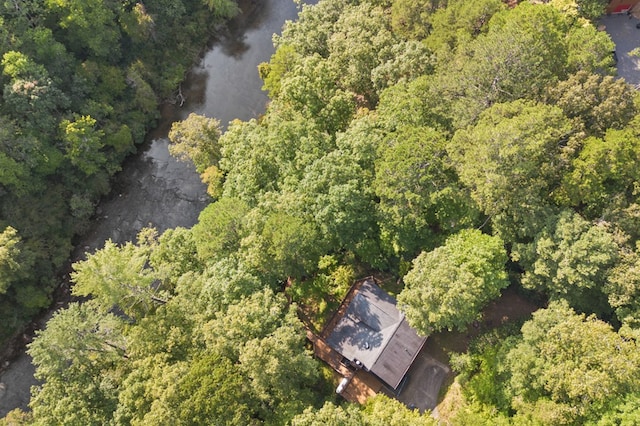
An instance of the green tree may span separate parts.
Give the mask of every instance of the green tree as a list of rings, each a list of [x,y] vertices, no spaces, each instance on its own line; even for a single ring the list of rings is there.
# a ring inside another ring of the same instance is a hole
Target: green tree
[[[330,0],[320,2],[316,5],[303,5],[302,9],[297,20],[286,23],[283,29],[282,36],[274,38],[277,48],[282,44],[287,44],[292,46],[294,50],[304,56],[312,56],[317,53],[319,55],[326,58],[329,54],[328,41],[332,34],[335,23],[345,12],[352,4],[338,0]]]
[[[37,332],[35,340],[29,345],[28,352],[31,356],[36,367],[35,377],[43,381],[41,386],[35,388],[33,398],[30,404],[36,425],[61,424],[75,424],[98,425],[108,423],[117,402],[118,386],[117,377],[112,373],[112,369],[124,361],[126,349],[125,339],[122,333],[124,326],[123,320],[112,314],[101,312],[93,303],[87,302],[82,304],[73,303],[66,309],[58,311],[48,323],[46,329]]]
[[[234,1],[228,0],[204,0],[204,2],[209,9],[213,12],[215,17],[228,19],[233,17],[240,12],[240,8]]]
[[[435,68],[435,56],[424,44],[417,41],[409,41],[405,42],[399,42],[391,46],[389,59],[372,70],[371,75],[371,79],[377,92],[401,82],[408,82],[423,75],[432,74]]]
[[[73,74],[76,60],[64,44],[55,38],[53,31],[49,28],[41,26],[33,26],[28,28],[22,36],[22,42],[20,46],[20,51],[34,60],[35,62],[44,66],[52,79],[57,82],[61,83],[61,87],[66,91],[69,76]],[[25,1],[21,7],[26,7]],[[31,6],[36,6],[33,1]],[[38,12],[43,15],[42,11]]]
[[[581,24],[578,20],[569,30],[566,41],[566,45],[568,50],[567,59],[567,70],[573,73],[581,71],[585,71],[589,73],[608,75],[616,75],[616,64],[611,53],[615,48],[613,41],[605,31],[599,31],[594,24]],[[596,2],[601,0],[592,0]]]
[[[122,310],[125,314],[134,319],[140,319],[158,303],[163,303],[164,299],[161,291],[154,282],[156,278],[154,272],[147,267],[149,256],[148,251],[129,242],[120,247],[108,239],[103,248],[88,256],[86,260],[75,263],[71,277],[74,284],[72,291],[75,296],[92,296],[99,307],[106,312],[116,307]]]
[[[636,393],[631,393],[622,398],[619,404],[615,405],[601,417],[598,421],[593,423],[599,426],[631,426],[640,422],[640,394]]]
[[[559,196],[560,202],[567,201],[571,205],[583,210],[586,216],[595,218],[602,216],[603,212],[616,205],[626,207],[634,200],[637,184],[640,180],[640,171],[634,165],[640,158],[640,129],[635,121],[622,130],[609,129],[603,139],[593,137],[586,139],[577,157],[573,160],[571,172],[565,175]]]
[[[575,308],[583,312],[591,312],[602,313],[608,310],[603,291],[610,269],[615,265],[619,255],[619,248],[614,237],[607,229],[605,224],[592,224],[577,214],[569,211],[564,211],[555,218],[551,218],[549,224],[537,235],[532,243],[515,245],[511,257],[520,263],[525,271],[522,277],[522,285],[526,288],[542,291],[553,299],[564,298]]]
[[[425,41],[428,47],[441,54],[448,56],[460,45],[475,37],[487,32],[490,19],[496,13],[505,8],[504,3],[496,0],[470,1],[460,0],[447,1],[446,6],[435,11],[430,19],[431,29]]]
[[[169,138],[172,143],[169,147],[169,150],[172,155],[183,161],[188,160],[192,161],[195,166],[198,173],[203,173],[209,166],[217,166],[221,156],[218,141],[221,134],[219,120],[192,113],[183,121],[174,122],[169,133]]]
[[[384,90],[380,96],[380,101],[376,110],[378,121],[383,128],[390,132],[395,131],[402,127],[430,127],[444,133],[453,129],[448,109],[444,108],[442,96],[437,85],[439,81],[434,77],[425,75],[407,83],[399,83]]]
[[[381,393],[373,397],[368,399],[362,410],[365,425],[376,426],[400,426],[404,425],[427,426],[434,426],[438,424],[436,420],[430,416],[430,412],[421,413],[416,409],[409,409],[404,404]]]
[[[472,212],[472,203],[465,191],[459,187],[456,175],[450,164],[445,148],[446,142],[444,135],[428,127],[415,127],[407,126],[390,133],[380,147],[375,166],[376,175],[373,184],[376,195],[379,199],[380,222],[383,238],[389,239],[388,245],[395,248],[397,255],[413,258],[420,250],[435,246],[443,234],[453,233],[472,224],[474,216]]]
[[[14,191],[19,194],[24,190],[35,191],[43,184],[37,180],[40,174],[45,175],[54,171],[62,160],[62,154],[53,147],[49,145],[49,141],[27,134],[22,134],[18,124],[6,116],[0,116],[0,157],[3,164],[2,183],[7,191]]]
[[[96,60],[85,60],[76,70],[76,78],[79,86],[78,90],[82,88],[83,94],[89,98],[87,101],[83,102],[77,107],[87,111],[85,115],[90,115],[97,119],[101,123],[112,117],[118,113],[118,104],[120,99],[131,96],[127,89],[128,89],[124,70],[113,65],[103,63]]]
[[[278,180],[278,163],[274,158],[274,152],[269,145],[263,143],[267,138],[267,129],[259,124],[257,120],[252,120],[245,122],[236,120],[231,122],[227,130],[220,139],[222,157],[220,161],[220,168],[225,175],[223,197],[239,199],[246,203],[253,205],[259,195],[276,189]]]
[[[92,55],[104,59],[109,58],[115,62],[119,56],[120,31],[116,24],[117,20],[115,11],[110,9],[111,3],[95,0],[82,1],[76,0],[46,0],[45,5],[48,12],[56,19],[66,44],[74,53],[82,55],[88,52]]]
[[[640,243],[636,243],[636,250],[625,249],[621,250],[621,259],[612,270],[604,287],[604,291],[607,295],[609,304],[615,311],[618,318],[624,325],[635,330],[640,330]]]
[[[178,384],[174,390],[169,386],[169,395],[163,398],[166,405],[177,407],[175,411],[167,413],[169,417],[161,411],[156,418],[153,411],[145,417],[143,424],[169,424],[175,421],[185,425],[214,424],[236,425],[240,426],[252,423],[252,417],[256,402],[249,397],[250,386],[243,376],[238,373],[236,368],[229,359],[222,358],[214,354],[204,354],[200,355],[188,368],[184,375],[178,378]],[[171,422],[165,422],[170,418]]]
[[[408,0],[398,0],[391,3],[391,21],[393,32],[403,37],[410,39],[422,40],[429,34],[432,28],[431,21],[431,16],[437,9],[440,2],[436,0],[422,0],[418,1]]]
[[[315,395],[311,388],[319,379],[318,364],[304,347],[304,333],[302,325],[293,310],[289,310],[285,317],[281,326],[268,336],[247,341],[244,345],[239,357],[240,369],[251,382],[252,392],[261,403],[266,405],[266,410],[261,416],[269,417],[273,416],[277,424],[285,424],[297,413],[315,402]]]
[[[101,150],[105,144],[103,143],[104,133],[102,130],[96,129],[96,120],[89,116],[82,116],[72,121],[68,120],[63,120],[60,124],[62,135],[66,150],[66,155],[73,165],[77,167],[87,175],[92,175],[99,171],[106,162],[106,156]]]
[[[120,424],[151,425],[166,425],[170,418],[176,425],[180,403],[175,396],[179,390],[178,385],[188,373],[189,363],[184,361],[176,362],[168,362],[162,354],[134,361],[131,366],[132,370],[123,382],[123,389],[119,396],[118,407],[114,414],[115,423]]]
[[[0,187],[0,191],[7,190],[12,190],[19,193],[25,190],[26,186],[24,180],[27,179],[27,171],[25,167],[4,153],[0,151]]]
[[[296,212],[301,212],[304,217],[311,217],[322,238],[317,243],[319,249],[328,248],[345,249],[357,254],[365,261],[374,263],[375,254],[367,249],[378,239],[375,211],[374,195],[371,189],[371,170],[363,169],[346,149],[337,149],[329,152],[306,167],[304,176],[292,189],[294,193],[288,202],[289,193],[284,192],[283,197],[287,203],[293,206]],[[347,132],[341,138],[351,138],[351,133]]]
[[[265,276],[277,281],[284,281],[289,277],[300,279],[315,272],[323,247],[315,225],[295,216],[280,212],[275,212],[266,216],[265,220],[241,243],[245,262]]]
[[[621,79],[616,79],[611,76],[604,76],[597,74],[591,74],[585,70],[572,75],[568,79],[548,88],[547,102],[560,107],[568,118],[579,118],[584,124],[588,132],[601,137],[609,128],[622,129],[632,120],[636,113],[636,107],[633,102],[635,94],[631,87]]]
[[[259,64],[259,72],[260,76],[264,82],[263,90],[268,91],[271,99],[277,98],[280,92],[282,79],[289,73],[294,70],[295,66],[300,59],[300,55],[291,45],[281,44],[270,58],[269,62]]]
[[[371,107],[377,103],[377,94],[372,83],[372,71],[392,57],[391,47],[398,41],[390,30],[389,15],[380,7],[368,2],[363,2],[357,5],[347,6],[336,22],[327,42],[327,46],[330,52],[328,58],[329,63],[337,68],[338,75],[340,75],[339,84],[342,89],[363,96],[368,102]]]
[[[294,417],[292,421],[292,426],[318,426],[322,425],[333,426],[400,426],[409,424],[419,426],[431,426],[438,423],[426,413],[421,415],[417,410],[411,410],[401,403],[382,394],[369,399],[365,405],[361,407],[355,404],[345,403],[337,406],[327,401],[320,409],[310,407]]]
[[[56,128],[58,111],[68,103],[68,98],[56,85],[45,68],[24,54],[16,51],[11,51],[4,54],[2,60],[3,74],[10,77],[10,81],[5,84],[3,94],[4,102],[2,106],[9,116],[20,122],[27,132],[39,137],[53,135],[52,129]]]
[[[360,105],[375,106],[378,96],[372,80],[373,69],[393,60],[392,46],[399,41],[390,30],[389,18],[383,7],[366,2],[344,3],[333,1],[325,1],[317,7],[303,9],[297,22],[286,25],[282,36],[276,39],[277,47],[284,46],[298,55],[286,54],[287,68],[296,70],[285,74],[276,73],[278,84],[280,97],[287,102],[295,102],[310,112],[305,114],[331,131],[342,130],[353,112],[355,99]],[[268,75],[268,69],[263,67],[264,74]],[[398,50],[397,54],[407,53]],[[423,64],[414,64],[419,68]],[[279,56],[273,59],[284,59]]]
[[[313,407],[309,407],[299,414],[294,417],[291,422],[291,426],[317,426],[321,425],[332,426],[360,426],[364,424],[363,414],[355,405],[349,404],[344,404],[344,407],[335,405],[330,402],[326,402],[319,410]]]
[[[203,269],[203,264],[197,256],[197,248],[192,231],[181,227],[166,230],[157,240],[157,244],[153,241],[149,259],[149,263],[158,276],[162,277],[165,280],[173,287],[179,278],[183,275],[189,272],[201,272]]]
[[[500,295],[500,290],[508,286],[508,282],[505,267],[507,256],[501,239],[484,234],[477,230],[463,230],[447,239],[444,245],[432,251],[421,253],[413,262],[412,268],[404,278],[405,287],[398,296],[398,305],[405,314],[410,325],[424,335],[443,329],[453,329],[464,330],[469,323],[478,318],[482,309],[487,303]]]
[[[23,242],[16,229],[8,225],[0,234],[0,294],[6,293],[10,286],[17,281],[26,277],[25,273],[32,265],[33,259],[31,259],[28,252],[25,252]]]
[[[262,290],[265,285],[250,267],[231,256],[229,256],[209,265],[200,275],[190,271],[182,275],[178,281],[176,291],[185,305],[183,309],[206,318],[212,318],[218,313],[237,303],[244,298],[250,296],[254,293]]]
[[[283,294],[277,293],[270,289],[264,287],[259,291],[244,297],[224,310],[217,312],[214,318],[206,322],[198,331],[202,340],[208,349],[234,360],[238,359],[244,344],[250,340],[263,338],[271,334],[278,328],[288,312],[287,301]]]
[[[148,72],[145,64],[141,61],[135,61],[127,70],[126,78],[135,91],[134,102],[136,107],[146,114],[153,115],[157,113],[157,108],[158,100],[157,96],[149,82]]]
[[[611,399],[638,390],[637,376],[640,372],[640,352],[635,341],[622,338],[606,323],[591,316],[578,315],[564,302],[552,302],[549,307],[535,312],[532,319],[522,326],[522,341],[508,354],[508,368],[511,374],[510,387],[513,394],[513,408],[522,413],[528,413],[535,421],[545,423],[553,419],[555,424],[583,424],[587,419],[595,420],[604,412]]]
[[[0,426],[25,426],[33,423],[32,413],[26,412],[20,409],[15,409],[7,413],[7,414],[4,418],[0,419]]]
[[[599,19],[605,13],[605,9],[607,5],[607,2],[603,0],[575,0],[578,5],[578,9],[580,16],[590,20],[595,21]]]
[[[485,426],[510,426],[518,423],[509,417],[501,413],[496,412],[495,408],[490,406],[481,404],[477,402],[471,402],[463,405],[457,410],[452,419],[455,424],[461,426],[476,426],[480,425]],[[525,420],[522,424],[528,424]]]
[[[549,196],[558,186],[561,178],[568,168],[567,156],[571,153],[573,129],[570,122],[557,107],[521,101],[517,101],[505,104],[497,104],[483,113],[475,126],[457,131],[449,146],[449,152],[462,182],[471,189],[471,194],[485,214],[491,217],[494,228],[507,243],[534,236],[544,225],[544,221],[554,206]]]
[[[223,197],[205,208],[199,215],[198,223],[192,229],[192,233],[198,255],[199,260],[205,264],[209,262],[221,259],[237,251],[244,233],[244,217],[249,210],[247,204],[237,198]]]
[[[277,101],[292,110],[300,112],[305,118],[317,124],[321,129],[331,133],[345,129],[354,115],[356,104],[356,95],[350,87],[340,86],[336,83],[341,79],[341,72],[348,72],[339,69],[338,65],[330,60],[316,54],[301,59],[293,72],[284,76],[280,84],[280,91]],[[371,85],[369,76],[367,85]]]
[[[566,77],[567,50],[565,43],[567,24],[560,13],[550,6],[523,2],[516,7],[495,14],[491,19],[488,32],[460,46],[451,61],[441,68],[438,74],[438,85],[445,101],[450,100],[450,113],[459,127],[475,122],[482,111],[496,103],[513,101],[521,98],[538,99],[546,87]]]
[[[453,353],[450,359],[450,365],[458,374],[456,380],[458,384],[462,385],[461,390],[465,400],[462,408],[456,416],[456,420],[467,416],[471,419],[485,415],[487,411],[492,411],[496,414],[506,416],[511,414],[511,407],[512,397],[509,393],[506,384],[510,381],[510,376],[506,368],[506,359],[508,354],[521,339],[514,326],[518,327],[522,324],[513,323],[486,331],[472,340],[467,351],[461,354]],[[462,424],[473,424],[472,419]],[[477,424],[486,424],[478,421]]]

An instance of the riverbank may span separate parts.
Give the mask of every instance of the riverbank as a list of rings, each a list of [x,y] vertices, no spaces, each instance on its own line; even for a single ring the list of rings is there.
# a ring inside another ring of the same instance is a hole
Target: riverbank
[[[44,326],[51,313],[69,302],[68,275],[71,263],[103,246],[105,240],[110,238],[118,244],[134,240],[140,228],[154,226],[159,232],[180,226],[189,227],[196,223],[199,213],[209,202],[205,186],[190,163],[179,162],[169,155],[167,135],[172,122],[186,118],[190,111],[217,118],[225,125],[234,118],[247,120],[262,113],[268,100],[257,72],[257,64],[268,60],[273,52],[271,35],[280,30],[284,22],[297,16],[297,6],[289,0],[270,0],[262,2],[245,1],[245,12],[230,22],[226,30],[221,32],[197,65],[192,68],[181,88],[185,100],[184,105],[165,103],[161,106],[163,120],[147,136],[147,141],[136,154],[125,161],[122,172],[115,176],[111,193],[100,202],[89,231],[76,242],[74,252],[61,278],[55,301],[50,310],[28,325],[26,329],[16,335],[6,357],[0,361],[0,384],[4,384],[4,390],[0,386],[0,417],[15,408],[27,409],[31,386],[38,383],[33,377],[34,369],[25,350],[35,330]]]

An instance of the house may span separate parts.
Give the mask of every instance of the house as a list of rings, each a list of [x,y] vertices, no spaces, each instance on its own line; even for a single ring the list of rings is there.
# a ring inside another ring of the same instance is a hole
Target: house
[[[404,315],[396,308],[396,300],[377,285],[373,279],[367,279],[361,285],[346,308],[346,310],[326,339],[328,345],[344,357],[344,363],[356,369],[360,368],[373,374],[392,390],[397,392],[405,376],[427,339],[418,335],[416,331],[409,326]]]
[[[418,335],[416,331],[409,326],[404,315],[398,310],[395,299],[379,287],[373,278],[369,277],[354,284],[336,313],[319,336],[308,335],[314,343],[314,354],[330,365],[342,376],[342,380],[336,391],[352,402],[364,402],[366,398],[380,392],[397,397],[402,391],[406,381],[408,372],[418,357],[427,339]]]

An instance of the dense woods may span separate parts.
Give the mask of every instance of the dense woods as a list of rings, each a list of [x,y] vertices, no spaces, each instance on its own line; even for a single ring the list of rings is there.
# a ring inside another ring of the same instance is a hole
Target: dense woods
[[[458,375],[447,389],[458,394],[454,409],[440,413],[443,424],[560,424],[620,425],[640,422],[640,226],[640,124],[637,91],[615,76],[612,41],[593,24],[605,7],[598,1],[505,4],[497,0],[370,0],[321,0],[316,6],[304,6],[298,21],[286,25],[270,61],[258,67],[271,100],[265,115],[246,122],[234,121],[222,135],[217,120],[194,115],[172,127],[173,154],[194,162],[214,199],[192,229],[141,232],[137,241],[118,246],[110,242],[73,268],[74,295],[92,297],[57,313],[29,347],[43,385],[34,390],[30,413],[11,412],[9,424],[156,425],[160,424],[385,425],[438,423],[380,394],[362,406],[349,405],[335,396],[332,372],[312,357],[304,338],[304,327],[319,329],[356,277],[376,272],[399,280],[398,300],[410,323],[423,334],[468,327],[508,285],[541,307],[527,320],[485,331],[463,352],[450,354],[450,365]],[[149,48],[141,58],[126,58],[125,50],[104,49],[116,41],[134,46],[158,42],[160,25],[199,26],[173,18],[206,16],[168,1],[153,15],[150,5],[134,4],[113,27],[113,11],[99,1],[86,18],[60,1],[49,4],[46,22],[53,27],[36,38],[27,14],[21,34],[47,46],[26,53],[4,48],[5,120],[26,142],[4,152],[3,205],[6,218],[21,218],[2,233],[2,287],[11,306],[47,286],[16,288],[15,282],[43,261],[34,229],[50,232],[77,225],[64,212],[86,219],[93,197],[105,189],[109,174],[143,130],[136,115],[153,109],[156,93],[169,93],[185,70],[159,66],[153,74],[146,70],[165,50]],[[17,198],[51,204],[75,200],[59,217],[27,215]],[[56,248],[46,260],[64,258],[68,245],[49,239]],[[68,181],[83,190],[72,197],[56,197]],[[86,32],[87,19],[98,22],[105,31]],[[48,145],[35,138],[49,131],[54,142]],[[213,11],[233,9],[214,3]]]
[[[70,254],[72,238],[85,230],[99,197],[108,192],[111,178],[127,155],[134,151],[158,116],[158,102],[172,100],[178,86],[217,24],[237,11],[235,3],[226,1],[206,2],[200,0],[144,1],[55,0],[39,1],[11,0],[0,4],[0,87],[0,272],[0,343],[42,308],[49,305],[52,291],[57,283],[56,275]]]

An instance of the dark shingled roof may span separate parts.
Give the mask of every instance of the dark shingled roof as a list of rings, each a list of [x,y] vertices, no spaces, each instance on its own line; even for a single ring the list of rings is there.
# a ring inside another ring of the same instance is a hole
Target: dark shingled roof
[[[393,389],[397,389],[400,383],[420,350],[426,341],[426,337],[421,337],[409,326],[401,312],[396,308],[396,299],[386,293],[371,280],[367,280],[361,287],[328,337],[327,342],[333,349],[352,362],[360,361],[365,368],[376,375]]]

